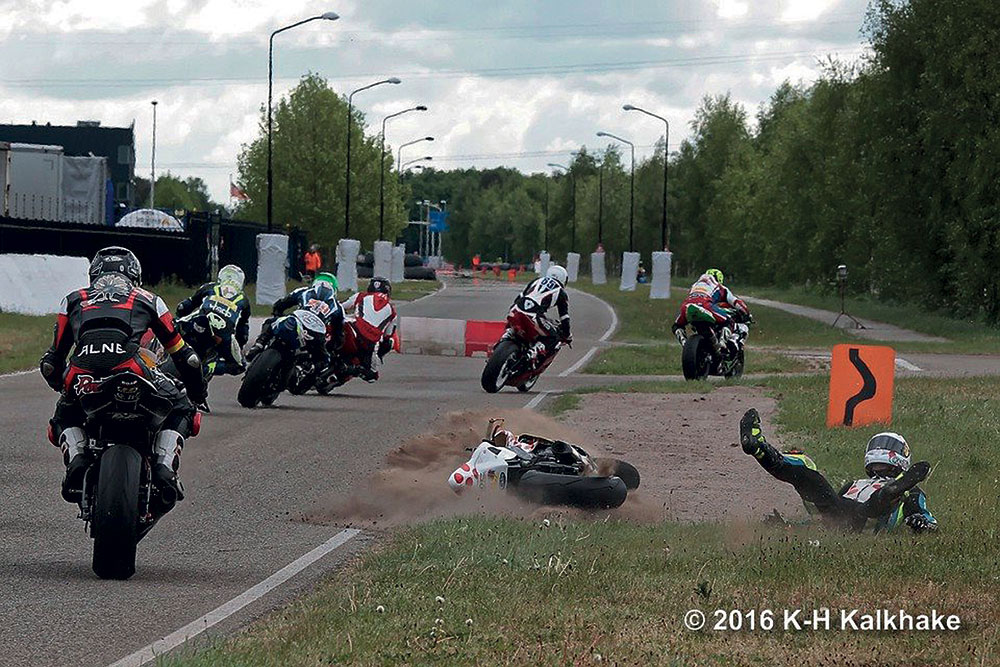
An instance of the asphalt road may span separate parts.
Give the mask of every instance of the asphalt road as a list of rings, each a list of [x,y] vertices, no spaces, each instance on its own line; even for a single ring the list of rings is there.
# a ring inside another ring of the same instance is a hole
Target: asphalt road
[[[483,358],[391,355],[376,385],[353,381],[330,397],[281,395],[273,409],[247,411],[236,404],[237,381],[231,377],[213,380],[211,394],[213,413],[205,418],[202,433],[184,449],[181,475],[189,496],[140,543],[137,574],[127,582],[99,581],[90,570],[91,545],[74,507],[60,500],[58,488],[63,472],[59,451],[45,441],[46,424],[56,398],[37,375],[0,376],[0,665],[107,665],[163,637],[240,594],[336,534],[338,529],[294,521],[315,500],[341,488],[345,493],[380,465],[386,453],[412,434],[426,429],[440,413],[459,409],[522,408],[530,397],[511,390],[488,396],[479,387]],[[517,289],[503,285],[455,283],[439,294],[399,307],[403,315],[501,320]],[[333,570],[373,539],[363,532],[280,587],[213,628],[207,635],[229,631],[277,606]],[[564,350],[535,388],[542,391],[587,352],[610,326],[613,314],[596,298],[577,293],[572,299],[575,348]]]

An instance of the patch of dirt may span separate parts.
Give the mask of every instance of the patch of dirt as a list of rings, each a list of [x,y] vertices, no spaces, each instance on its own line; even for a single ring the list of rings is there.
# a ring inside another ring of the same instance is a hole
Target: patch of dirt
[[[567,425],[526,409],[501,414],[467,411],[448,413],[433,431],[416,436],[388,454],[383,467],[358,484],[346,498],[341,492],[317,500],[304,514],[301,519],[310,523],[346,525],[371,528],[393,527],[414,521],[473,514],[484,514],[539,518],[555,515],[604,518],[609,515],[639,521],[654,521],[664,517],[659,507],[645,500],[641,489],[630,493],[624,505],[616,510],[593,512],[564,508],[543,507],[521,501],[512,495],[490,489],[456,494],[448,487],[448,476],[471,455],[465,448],[477,446],[485,433],[489,418],[503,416],[508,429],[516,433],[529,432],[577,443],[598,457],[604,454]]]
[[[786,518],[804,516],[802,505],[792,488],[771,478],[738,446],[738,421],[750,406],[758,408],[768,437],[778,445],[771,422],[776,404],[760,390],[744,387],[722,387],[708,394],[635,394],[606,393],[584,395],[578,408],[565,414],[561,422],[525,409],[503,414],[507,428],[517,433],[529,432],[577,443],[595,458],[619,458],[634,464],[641,474],[641,485],[619,509],[596,512],[533,505],[506,493],[488,489],[455,494],[447,484],[448,476],[470,456],[466,448],[478,445],[491,418],[502,415],[471,411],[448,413],[431,431],[414,437],[387,455],[384,465],[345,494],[337,491],[315,501],[302,517],[305,522],[383,528],[451,516],[482,514],[535,518],[554,516],[603,519],[608,516],[640,522],[654,522],[666,519],[695,522],[704,521],[759,520],[776,508]]]
[[[610,456],[627,460],[637,467],[642,477],[641,490],[646,506],[657,508],[663,517],[681,521],[759,520],[776,508],[785,518],[806,516],[802,504],[792,487],[774,479],[739,447],[739,420],[747,408],[754,407],[760,412],[764,431],[772,443],[781,446],[772,422],[776,402],[760,390],[746,387],[720,387],[707,395],[674,394],[602,393],[583,395],[577,408],[563,415],[563,420],[581,435],[578,442],[594,456]]]

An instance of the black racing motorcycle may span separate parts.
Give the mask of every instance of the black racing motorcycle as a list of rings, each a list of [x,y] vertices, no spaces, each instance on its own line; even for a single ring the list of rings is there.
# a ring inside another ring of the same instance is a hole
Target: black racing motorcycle
[[[326,338],[326,325],[319,316],[308,310],[300,309],[277,319],[271,325],[273,334],[266,347],[254,356],[243,377],[238,394],[238,401],[243,407],[254,408],[258,405],[271,406],[280,393],[288,388],[298,363],[306,352],[307,342],[316,337]],[[305,381],[296,378],[296,390]]]
[[[135,573],[137,544],[177,501],[176,491],[166,488],[158,488],[152,483],[153,446],[155,434],[172,408],[172,402],[160,394],[152,382],[132,372],[121,372],[105,378],[96,378],[85,374],[77,375],[70,390],[74,391],[86,417],[84,430],[89,440],[83,452],[92,460],[84,475],[82,499],[79,504],[81,518],[88,526],[93,542],[92,569],[102,579],[127,579]]]
[[[682,369],[686,380],[704,380],[711,376],[719,376],[735,380],[743,375],[745,364],[745,346],[752,318],[736,310],[733,316],[736,323],[732,329],[718,323],[701,321],[689,322],[685,329],[677,331],[678,342],[682,345]]]

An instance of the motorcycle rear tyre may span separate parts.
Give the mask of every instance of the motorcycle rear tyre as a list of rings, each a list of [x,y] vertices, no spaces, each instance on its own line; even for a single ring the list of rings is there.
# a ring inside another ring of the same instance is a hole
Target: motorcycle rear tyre
[[[686,380],[704,380],[708,378],[711,368],[711,342],[700,334],[694,334],[687,339],[682,350],[682,366],[683,374]]]
[[[92,568],[99,578],[126,580],[135,573],[136,548],[139,538],[138,528],[139,514],[139,490],[142,465],[142,458],[136,450],[126,445],[113,445],[102,454],[95,494],[91,533],[94,538]]]
[[[516,494],[529,501],[547,505],[566,505],[586,509],[602,509],[615,508],[623,504],[627,496],[627,489],[624,481],[616,476],[604,477],[585,477],[541,472],[529,470],[522,475],[513,490]]]

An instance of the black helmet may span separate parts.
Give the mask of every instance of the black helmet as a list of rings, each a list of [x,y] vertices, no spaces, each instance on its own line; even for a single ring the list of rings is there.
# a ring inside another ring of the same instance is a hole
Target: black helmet
[[[391,295],[392,288],[389,279],[377,276],[370,280],[367,290],[369,292],[376,292],[384,294],[387,296]]]
[[[141,266],[137,257],[129,249],[118,246],[112,246],[101,249],[95,254],[89,269],[89,277],[92,282],[102,275],[112,273],[119,274],[127,278],[136,285],[141,285]]]

